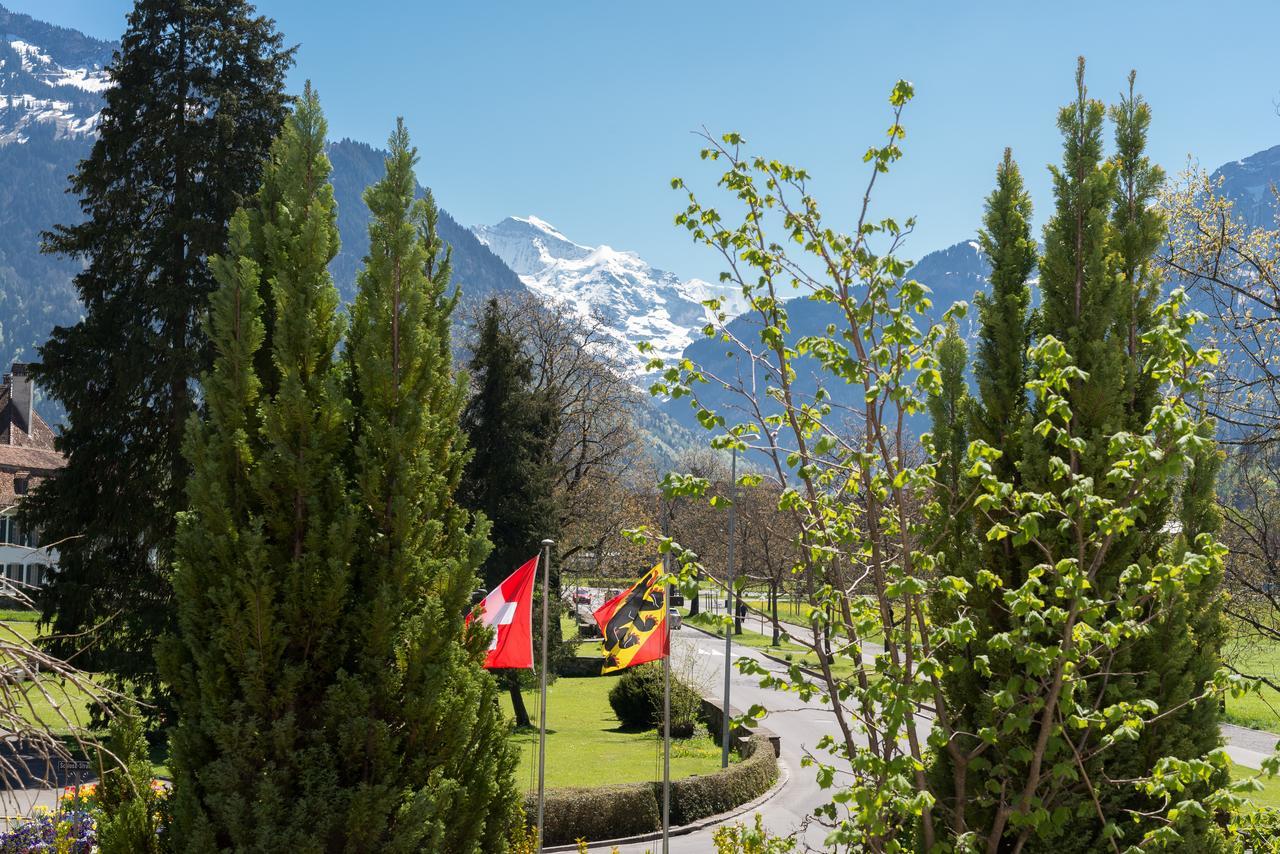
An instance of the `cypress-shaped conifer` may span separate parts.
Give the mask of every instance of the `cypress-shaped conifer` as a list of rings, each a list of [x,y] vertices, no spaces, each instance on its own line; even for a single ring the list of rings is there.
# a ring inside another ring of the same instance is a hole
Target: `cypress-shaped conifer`
[[[488,634],[463,629],[480,566],[488,550],[487,533],[455,499],[467,456],[459,421],[467,389],[451,370],[450,324],[458,293],[449,291],[449,257],[436,230],[438,212],[430,198],[414,201],[416,155],[402,122],[391,137],[386,176],[364,193],[371,214],[369,255],[359,276],[349,344],[356,401],[354,483],[360,514],[353,593],[358,609],[352,628],[350,668],[331,699],[333,725],[355,788],[344,817],[349,839],[372,851],[488,852],[501,850],[514,809],[513,764],[493,679],[481,668]]]
[[[343,326],[328,265],[338,250],[336,212],[324,148],[326,127],[315,95],[309,86],[271,152],[262,187],[251,204],[233,216],[229,252],[211,262],[220,287],[212,297],[209,325],[217,356],[204,384],[208,415],[189,429],[190,509],[180,518],[175,579],[179,632],[160,655],[180,713],[171,757],[175,775],[173,838],[187,851],[326,850],[345,837],[345,751],[335,739],[326,702],[349,654],[355,516],[344,467],[350,420],[337,353]],[[268,343],[264,319],[277,318]]]

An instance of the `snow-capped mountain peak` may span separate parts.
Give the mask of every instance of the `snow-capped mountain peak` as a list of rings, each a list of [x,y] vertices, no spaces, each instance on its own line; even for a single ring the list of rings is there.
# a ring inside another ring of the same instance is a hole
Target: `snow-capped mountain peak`
[[[718,296],[734,309],[742,299],[731,289],[695,279],[683,280],[674,274],[654,268],[635,253],[603,245],[593,247],[574,242],[549,223],[535,216],[508,218],[492,226],[477,226],[471,230],[541,298],[570,310],[583,319],[599,318],[613,345],[613,354],[632,374],[640,374],[647,359],[635,347],[642,341],[653,345],[657,354],[665,359],[678,357],[697,335],[707,316],[702,301]]]

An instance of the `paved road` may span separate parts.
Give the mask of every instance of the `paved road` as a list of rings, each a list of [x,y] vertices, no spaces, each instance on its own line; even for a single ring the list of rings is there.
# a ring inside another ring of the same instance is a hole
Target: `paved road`
[[[731,703],[741,710],[758,703],[771,710],[764,724],[781,736],[781,763],[790,775],[790,782],[758,809],[769,829],[780,834],[802,829],[811,810],[828,800],[815,781],[813,768],[801,768],[801,759],[806,748],[814,748],[821,736],[836,731],[832,719],[823,705],[815,701],[806,703],[793,695],[759,688],[757,678],[743,676],[734,668],[731,679]],[[711,673],[723,680],[724,641],[687,627],[673,634],[673,666],[679,668],[694,667],[704,682]],[[712,850],[713,827],[699,832],[671,838],[670,851],[674,854],[703,854]],[[660,841],[622,846],[621,854],[642,854],[647,851],[660,852]],[[781,671],[781,666],[746,648],[734,646],[734,660],[743,655],[750,655],[772,670]],[[809,827],[804,839],[819,849],[826,833],[821,827]],[[720,697],[723,681],[717,681],[711,695]],[[608,852],[609,847],[592,847],[591,852]]]

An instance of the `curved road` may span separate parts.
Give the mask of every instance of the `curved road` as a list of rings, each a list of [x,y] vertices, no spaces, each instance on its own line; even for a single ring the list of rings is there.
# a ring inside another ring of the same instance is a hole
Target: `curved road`
[[[822,736],[836,730],[826,706],[816,700],[806,703],[791,694],[758,687],[757,678],[742,676],[734,667],[731,679],[731,704],[742,711],[757,703],[770,710],[763,724],[781,736],[781,763],[790,775],[790,781],[756,810],[764,817],[766,828],[782,834],[803,829],[805,842],[821,850],[826,831],[818,825],[806,826],[807,819],[814,808],[828,800],[816,782],[814,769],[800,766],[806,748],[813,749]],[[713,696],[721,695],[724,660],[724,641],[686,626],[673,634],[673,666],[677,668],[695,667],[701,677],[714,672],[716,680]],[[713,850],[713,827],[683,836],[673,836],[670,841],[671,854],[704,854]],[[782,673],[782,666],[745,647],[734,646],[734,659],[746,655],[756,659],[769,669]],[[661,851],[660,840],[619,847],[622,854],[642,854]],[[608,854],[611,846],[593,846],[590,851]],[[749,814],[734,820],[750,823],[753,817]]]

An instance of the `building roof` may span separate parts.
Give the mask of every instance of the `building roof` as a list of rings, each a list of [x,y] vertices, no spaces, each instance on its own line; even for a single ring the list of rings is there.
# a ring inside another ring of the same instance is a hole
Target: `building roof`
[[[26,492],[35,487],[45,477],[52,475],[65,466],[65,456],[55,449],[53,431],[39,414],[31,407],[30,425],[26,423],[25,413],[13,401],[13,374],[9,374],[0,388],[0,509],[15,505]],[[15,365],[14,374],[25,377],[25,366]]]
[[[54,433],[41,416],[33,408],[31,425],[26,424],[23,415],[13,402],[11,380],[0,387],[0,446],[31,448],[54,452]]]

